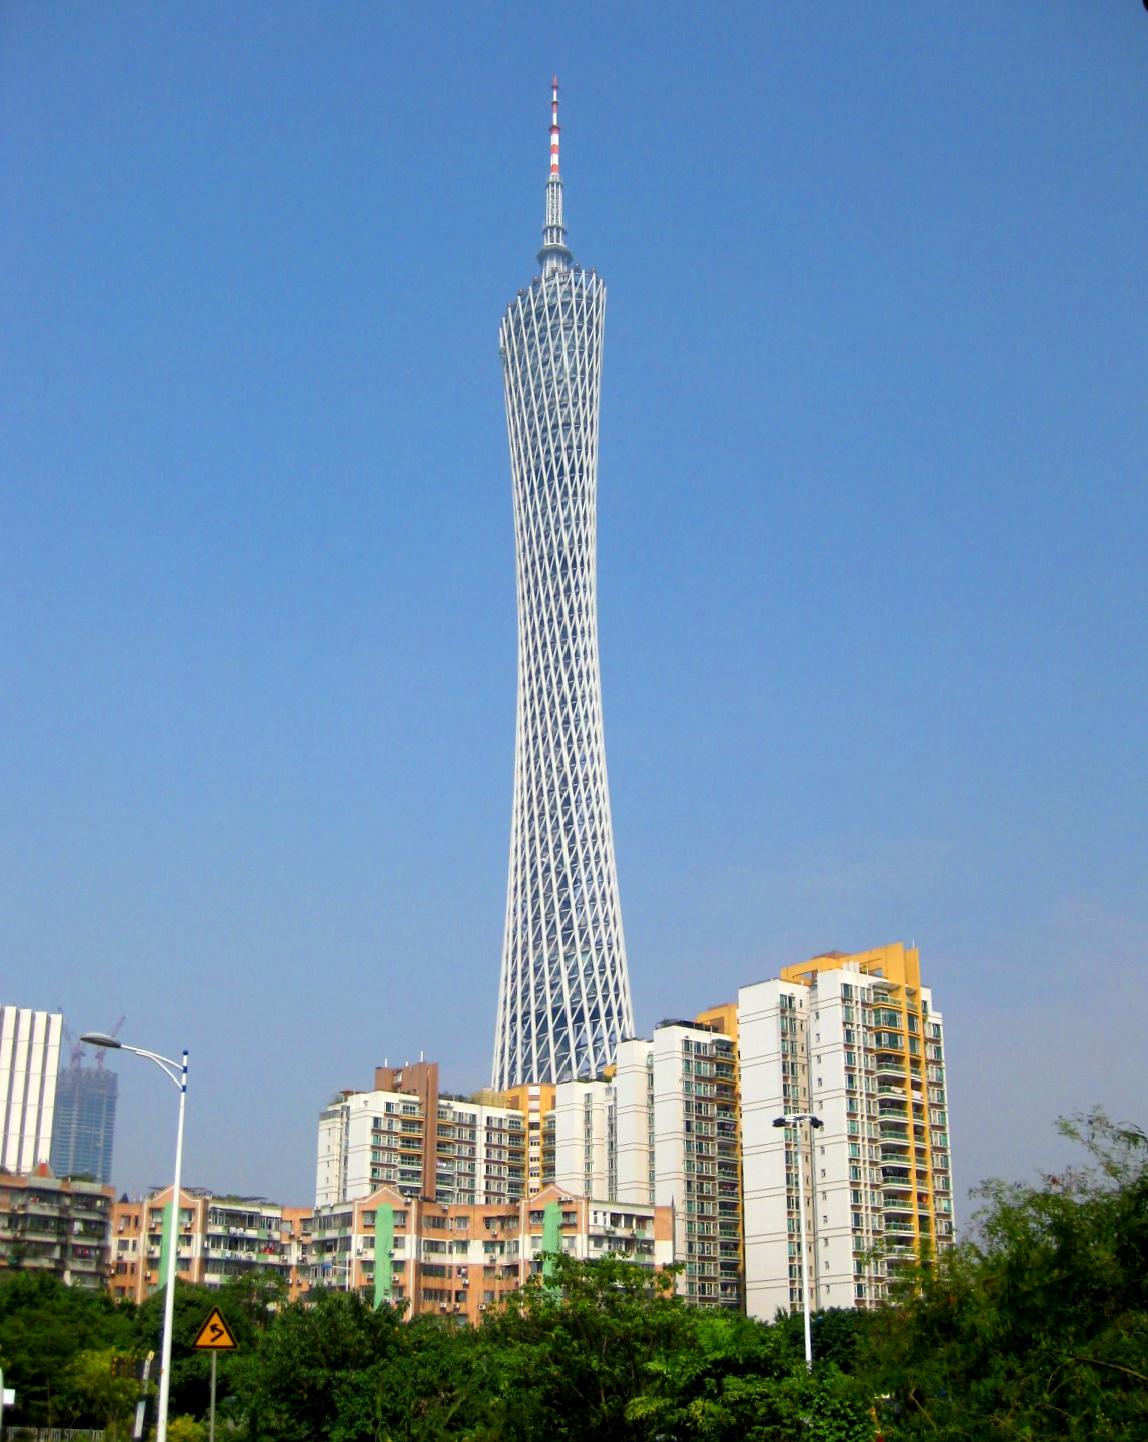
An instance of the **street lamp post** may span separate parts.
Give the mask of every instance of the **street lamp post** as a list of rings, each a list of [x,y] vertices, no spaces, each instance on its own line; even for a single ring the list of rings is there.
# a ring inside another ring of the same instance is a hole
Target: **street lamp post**
[[[811,1113],[784,1114],[774,1119],[773,1126],[779,1128],[794,1128],[797,1158],[802,1289],[803,1298],[805,1359],[807,1370],[812,1370],[812,1352],[809,1271],[806,1231],[805,1198],[802,1138],[798,1129],[801,1123],[808,1123],[812,1131],[823,1127],[823,1121]]]
[[[156,1427],[156,1442],[166,1442],[169,1404],[174,1298],[179,1238],[179,1218],[184,1122],[188,1072],[188,1051],[184,1049],[180,1063],[151,1051],[131,1046],[105,1033],[87,1033],[81,1036],[81,1041],[92,1045],[122,1050],[152,1061],[179,1090],[179,1101],[172,1203],[172,1223],[165,1282],[165,1296],[161,1354],[161,1366]]]

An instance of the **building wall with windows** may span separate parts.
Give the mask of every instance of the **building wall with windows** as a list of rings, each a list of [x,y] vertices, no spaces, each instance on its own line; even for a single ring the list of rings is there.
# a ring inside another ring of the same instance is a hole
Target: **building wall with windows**
[[[0,1273],[13,1270],[46,1272],[59,1278],[67,1285],[95,1289],[103,1286],[107,1272],[113,1190],[98,1183],[55,1178],[46,1162],[40,1164],[31,1174],[14,1174],[0,1171]]]
[[[555,1146],[555,1181],[575,1194],[609,1196],[615,1192],[610,1183],[612,1138],[616,1124],[616,1084],[605,1080],[561,1084],[557,1087],[554,1114]],[[646,1187],[630,1199],[645,1203],[653,1202],[652,1190]],[[627,1047],[633,1044],[624,1042],[620,1046]]]
[[[555,1086],[548,1083],[531,1083],[508,1088],[502,1092],[482,1091],[473,1100],[519,1112],[525,1119],[527,1137],[526,1184],[528,1194],[534,1194],[554,1178],[554,1118]]]
[[[219,1195],[199,1189],[181,1189],[176,1270],[180,1280],[215,1290],[236,1276],[264,1273],[280,1279],[292,1298],[300,1293],[301,1222],[311,1209],[286,1207],[263,1199]],[[164,1277],[164,1219],[173,1194],[170,1186],[142,1198],[117,1202],[112,1206],[109,1287],[115,1297],[140,1302],[163,1286]]]
[[[303,1250],[300,1275],[305,1289],[355,1290],[370,1300],[404,1305],[406,1316],[439,1315],[474,1323],[543,1269],[549,1212],[556,1251],[583,1260],[614,1256],[651,1269],[668,1265],[673,1259],[672,1222],[669,1209],[576,1197],[553,1185],[511,1204],[445,1204],[409,1196],[387,1185],[364,1197],[317,1208],[302,1224]]]
[[[51,1168],[59,1176],[87,1176],[105,1184],[110,1181],[118,1087],[118,1078],[114,1072],[98,1065],[85,1067],[78,1061],[60,1072],[57,1081],[51,1144]]]
[[[677,1289],[690,1301],[708,1305],[741,1306],[740,1178],[737,1151],[737,1096],[736,1051],[732,1038],[707,1024],[669,1020],[656,1027],[651,1040],[629,1039],[619,1044],[617,1065],[608,1081],[562,1083],[557,1087],[555,1107],[555,1183],[574,1192],[603,1196],[619,1203],[646,1203],[668,1208],[674,1219],[674,1256],[683,1266]]]
[[[403,1196],[431,1198],[444,1204],[493,1204],[525,1198],[533,1176],[541,1183],[548,1179],[547,1106],[553,1088],[521,1087],[507,1094],[484,1092],[475,1100],[440,1093],[437,1063],[416,1063],[404,1068],[377,1068],[374,1091],[341,1093],[319,1116],[315,1205],[321,1207],[365,1197],[382,1185],[393,1185]]]
[[[942,1017],[920,979],[919,953],[898,943],[851,955],[833,953],[784,970],[779,978],[742,988],[739,994],[747,1311],[762,1318],[801,1304],[797,1147],[801,1146],[806,1190],[806,1228],[812,1299],[815,1307],[871,1307],[886,1298],[889,1280],[900,1267],[952,1244],[954,1232]],[[777,1116],[808,1111],[824,1123],[821,1129],[774,1127]]]
[[[0,1004],[0,1165],[13,1173],[28,1173],[49,1162],[63,1020],[63,1015]]]

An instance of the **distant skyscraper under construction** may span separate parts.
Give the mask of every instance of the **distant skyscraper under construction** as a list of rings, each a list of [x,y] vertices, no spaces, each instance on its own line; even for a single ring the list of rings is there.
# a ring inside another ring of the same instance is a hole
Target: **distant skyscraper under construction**
[[[117,1075],[99,1065],[83,1067],[77,1048],[71,1065],[58,1075],[52,1133],[50,1165],[57,1177],[89,1177],[103,1184],[110,1182],[118,1086]]]
[[[501,324],[500,339],[512,474],[517,567],[518,667],[515,767],[507,902],[493,1068],[494,1087],[592,1077],[614,1060],[619,1038],[633,1033],[633,1018],[618,890],[603,734],[596,605],[596,507],[599,409],[605,287],[597,273],[576,266],[566,242],[559,160],[558,89],[553,81],[549,174],[539,275],[511,302]]]

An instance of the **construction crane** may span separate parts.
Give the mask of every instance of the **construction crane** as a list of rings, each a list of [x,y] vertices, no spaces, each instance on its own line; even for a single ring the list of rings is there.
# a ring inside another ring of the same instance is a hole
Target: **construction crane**
[[[112,1038],[117,1037],[127,1017],[122,1014],[108,1034]],[[99,1048],[97,1052],[95,1063],[96,1070],[103,1070],[105,1058],[105,1052],[103,1048]]]
[[[85,1044],[79,1039],[64,1020],[62,1026],[63,1037],[68,1046],[69,1068],[75,1070],[82,1069],[85,1050]],[[96,1070],[103,1070],[106,1055],[102,1049],[98,1049],[94,1064]],[[114,1038],[118,1035],[127,1017],[122,1015],[108,1034]],[[63,1007],[57,1009],[62,1013]]]

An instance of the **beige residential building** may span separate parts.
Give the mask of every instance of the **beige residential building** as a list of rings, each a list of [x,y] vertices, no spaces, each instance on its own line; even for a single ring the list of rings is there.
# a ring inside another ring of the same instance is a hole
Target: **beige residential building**
[[[270,1273],[282,1280],[292,1297],[300,1292],[301,1222],[311,1209],[286,1207],[261,1199],[219,1195],[199,1188],[180,1190],[177,1271],[178,1279],[215,1290],[230,1278],[258,1272]],[[170,1186],[137,1200],[113,1203],[109,1287],[114,1296],[139,1302],[162,1287],[165,1276],[164,1221],[173,1194]]]
[[[66,1285],[94,1289],[102,1287],[107,1273],[113,1190],[98,1183],[56,1178],[45,1161],[28,1174],[15,1174],[0,1170],[0,1272],[11,1270],[47,1272],[61,1279]]]
[[[551,1185],[515,1203],[446,1204],[408,1196],[388,1185],[364,1197],[317,1208],[302,1224],[301,1280],[306,1287],[359,1291],[376,1303],[405,1304],[406,1316],[447,1315],[474,1323],[543,1268],[545,1252],[560,1252],[583,1260],[614,1256],[652,1269],[668,1265],[673,1259],[672,1215],[669,1208],[586,1199]]]

